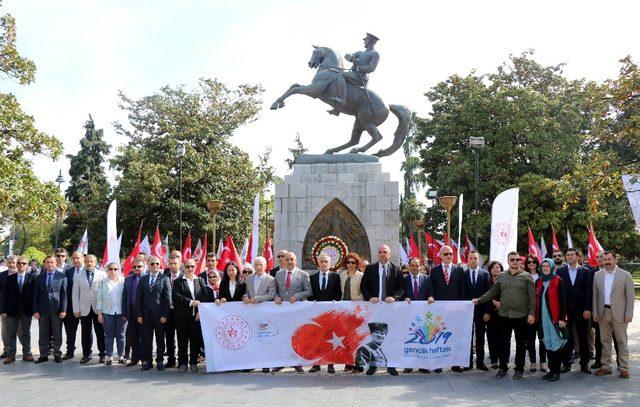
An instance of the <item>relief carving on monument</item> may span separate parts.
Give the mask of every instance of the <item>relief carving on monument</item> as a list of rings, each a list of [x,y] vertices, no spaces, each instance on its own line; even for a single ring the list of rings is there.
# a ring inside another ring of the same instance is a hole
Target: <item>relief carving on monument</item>
[[[326,236],[335,236],[343,240],[347,246],[349,251],[357,253],[362,259],[369,259],[371,251],[368,237],[364,227],[357,217],[343,202],[334,197],[318,214],[308,229],[303,246],[303,258],[302,265],[305,270],[313,269],[317,268],[312,259],[312,248],[317,241]]]

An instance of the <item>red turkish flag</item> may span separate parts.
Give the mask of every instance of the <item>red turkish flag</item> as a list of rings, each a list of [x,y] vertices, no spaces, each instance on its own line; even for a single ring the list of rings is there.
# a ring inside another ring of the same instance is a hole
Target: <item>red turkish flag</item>
[[[141,241],[141,227],[139,229],[135,245],[132,251],[126,259],[123,265],[122,269],[124,276],[128,276],[132,268],[133,261],[140,251]]]
[[[266,269],[267,272],[273,268],[274,266],[274,260],[272,244],[271,243],[270,237],[267,233],[265,244],[264,247],[263,256],[267,262]]]
[[[414,257],[420,259],[422,263],[421,254],[417,244],[414,238],[414,237],[413,233],[411,233],[409,241],[410,250],[410,254],[409,252],[407,257],[412,258]]]
[[[206,266],[207,246],[208,246],[207,236],[205,233],[204,241],[203,245],[200,250],[200,256],[197,261],[196,271],[194,271],[198,274],[199,274],[204,271],[204,270]]]
[[[431,235],[427,232],[425,232],[425,237],[427,248],[427,254],[428,258],[432,260],[434,265],[439,265],[442,260],[438,255],[442,245]]]
[[[598,253],[604,250],[596,238],[594,230],[591,224],[589,228],[589,232],[588,241],[589,239],[588,248],[588,262],[589,266],[594,267],[598,265],[597,258]]]
[[[299,356],[316,364],[332,364],[337,363],[354,364],[355,354],[359,346],[368,336],[364,317],[358,314],[358,309],[351,311],[329,311],[319,315],[297,329],[291,339],[293,349]]]
[[[232,237],[228,235],[224,244],[220,258],[218,259],[217,268],[220,271],[224,271],[226,266],[228,262],[233,261],[239,269],[243,264],[237,251],[234,243]]]
[[[191,240],[191,236],[190,231],[189,231],[186,237],[186,239],[182,248],[182,258],[183,262],[185,262],[190,259],[191,259],[192,255],[192,251],[191,246],[192,245]]]
[[[528,253],[529,255],[533,255],[537,258],[539,263],[543,262],[542,261],[542,255],[540,247],[538,245],[535,240],[531,229],[529,227],[528,229]]]
[[[160,268],[166,268],[166,263],[164,254],[162,247],[163,243],[161,237],[158,226],[156,227],[153,244],[151,248],[151,255],[158,257],[160,260]]]
[[[552,225],[552,251],[556,251],[560,250],[560,248],[557,239],[554,227]]]

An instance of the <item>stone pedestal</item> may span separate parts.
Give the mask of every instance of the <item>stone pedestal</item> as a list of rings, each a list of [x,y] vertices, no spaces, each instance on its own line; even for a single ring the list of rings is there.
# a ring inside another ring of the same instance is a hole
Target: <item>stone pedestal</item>
[[[350,251],[367,251],[358,255],[369,260],[377,258],[377,249],[380,244],[387,244],[391,247],[392,261],[398,262],[399,217],[399,183],[391,180],[389,173],[383,173],[377,157],[358,155],[356,163],[349,155],[313,156],[300,156],[291,174],[286,176],[283,184],[276,185],[275,194],[275,250],[285,249],[294,252],[298,258],[298,265],[306,269],[316,268],[311,263],[310,254],[311,248],[318,239],[330,234],[336,235],[346,242]]]

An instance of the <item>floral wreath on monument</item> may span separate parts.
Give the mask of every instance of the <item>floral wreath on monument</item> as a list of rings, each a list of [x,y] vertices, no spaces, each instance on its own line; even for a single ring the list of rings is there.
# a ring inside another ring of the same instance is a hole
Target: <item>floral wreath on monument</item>
[[[343,258],[347,255],[348,249],[345,243],[339,238],[335,236],[326,236],[317,241],[312,248],[312,259],[314,264],[318,265],[318,257],[322,254],[327,254],[330,258],[330,269],[335,272],[341,263]]]

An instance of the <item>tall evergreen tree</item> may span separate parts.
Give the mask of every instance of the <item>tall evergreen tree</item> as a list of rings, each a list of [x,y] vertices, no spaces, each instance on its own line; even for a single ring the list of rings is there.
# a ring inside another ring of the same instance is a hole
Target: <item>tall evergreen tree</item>
[[[89,250],[93,253],[102,254],[105,238],[105,217],[109,202],[110,187],[103,166],[110,151],[110,145],[104,141],[102,129],[97,129],[90,114],[88,119],[84,125],[85,135],[80,141],[81,148],[76,155],[66,155],[70,162],[69,174],[71,178],[66,194],[69,205],[68,215],[65,221],[66,226],[62,234],[62,243],[75,249],[85,229],[88,228],[89,242]]]

